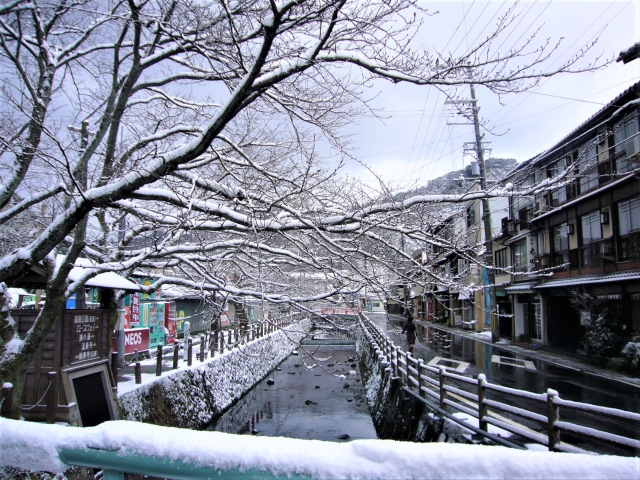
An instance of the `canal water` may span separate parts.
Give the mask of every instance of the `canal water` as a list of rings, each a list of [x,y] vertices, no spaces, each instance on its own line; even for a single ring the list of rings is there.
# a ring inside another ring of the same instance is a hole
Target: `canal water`
[[[356,439],[377,439],[367,404],[354,346],[350,345],[316,345],[312,346],[301,346],[296,355],[291,355],[208,428],[229,433],[268,436],[278,436],[303,439],[314,439],[340,442]]]

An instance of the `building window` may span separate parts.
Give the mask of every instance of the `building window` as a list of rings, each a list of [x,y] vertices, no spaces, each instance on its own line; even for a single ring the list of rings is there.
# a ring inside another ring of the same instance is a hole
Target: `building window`
[[[602,253],[602,247],[601,243],[602,237],[602,229],[600,221],[600,210],[596,210],[586,215],[580,217],[580,226],[581,262],[581,266],[598,266]]]
[[[567,201],[567,192],[566,187],[562,187],[553,191],[552,191],[549,197],[550,199],[550,205],[554,207],[561,205]]]
[[[528,262],[527,261],[527,248],[526,239],[518,242],[511,245],[512,254],[513,256],[513,264],[515,272],[523,272],[527,271]]]
[[[614,152],[616,169],[616,173],[621,174],[632,171],[634,167],[633,163],[628,160],[626,149],[626,140],[639,133],[638,122],[638,118],[637,113],[634,112],[633,114],[629,115],[621,121],[615,124],[613,128],[614,132]]]
[[[467,218],[467,226],[468,228],[476,224],[476,218],[475,203],[471,203],[471,205],[467,208],[466,212]]]
[[[638,114],[635,112],[626,117],[621,121],[615,124],[613,128],[614,132],[614,154],[617,155],[626,153],[626,140],[639,132],[638,125]]]
[[[619,260],[640,260],[640,195],[628,200],[618,203],[617,209],[618,215],[618,256]]]
[[[579,179],[580,193],[582,194],[591,190],[599,185],[598,159],[597,152],[597,147],[595,143],[589,143],[581,148],[579,152]]]
[[[504,248],[495,252],[495,266],[499,268],[505,269],[505,268],[509,267],[508,256],[508,248]]]
[[[568,224],[566,222],[551,228],[551,239],[552,253],[551,266],[561,266],[569,263],[569,233]]]

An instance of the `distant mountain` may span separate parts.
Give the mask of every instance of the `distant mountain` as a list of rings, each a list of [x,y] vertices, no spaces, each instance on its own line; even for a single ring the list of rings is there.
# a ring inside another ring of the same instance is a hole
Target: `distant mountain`
[[[430,181],[426,185],[407,191],[398,193],[393,197],[397,200],[417,195],[440,194],[460,194],[466,192],[469,186],[459,180],[461,175],[467,179],[473,178],[471,166],[468,166],[464,169],[452,171],[442,176]],[[487,171],[487,180],[488,184],[493,184],[500,180],[511,170],[517,165],[516,159],[492,158],[485,160],[485,164]]]

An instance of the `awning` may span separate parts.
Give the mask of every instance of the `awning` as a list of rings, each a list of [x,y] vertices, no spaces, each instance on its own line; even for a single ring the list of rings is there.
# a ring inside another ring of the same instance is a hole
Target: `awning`
[[[524,282],[520,283],[517,283],[505,288],[505,290],[508,294],[529,293],[533,293],[533,289],[537,284],[537,282]]]
[[[549,281],[535,287],[537,289],[559,288],[564,287],[571,287],[588,284],[592,284],[611,283],[615,282],[640,280],[640,270],[631,270],[633,271],[621,272],[617,272],[608,274],[592,275],[580,276],[554,280]]]

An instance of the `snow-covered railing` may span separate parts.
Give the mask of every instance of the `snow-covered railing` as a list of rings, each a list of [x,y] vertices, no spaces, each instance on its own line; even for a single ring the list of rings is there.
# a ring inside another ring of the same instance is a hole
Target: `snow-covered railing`
[[[312,312],[322,315],[359,315],[361,312],[360,308],[348,308],[345,307],[341,308],[330,308],[316,309]]]
[[[476,379],[453,373],[442,367],[438,368],[424,364],[422,359],[417,359],[394,344],[380,328],[362,314],[359,318],[366,336],[378,355],[379,362],[388,366],[396,377],[400,378],[405,386],[410,389],[416,388],[421,398],[433,398],[442,410],[449,408],[466,414],[479,420],[479,429],[487,433],[489,424],[548,447],[550,451],[558,451],[578,453],[585,450],[560,441],[561,430],[604,442],[634,449],[636,453],[640,451],[640,440],[611,433],[565,421],[560,421],[560,407],[589,414],[596,414],[600,418],[621,419],[640,423],[640,414],[617,409],[561,399],[557,391],[550,389],[541,394],[490,383],[482,373]],[[498,392],[503,402],[487,398],[487,392]],[[526,402],[544,413],[514,405]],[[507,413],[510,418],[506,418],[497,411]]]
[[[188,366],[192,365],[195,346],[200,352],[196,351],[196,357],[201,361],[206,360],[210,354],[212,359],[218,352],[221,354],[254,340],[261,338],[278,330],[289,326],[304,318],[303,313],[295,313],[273,319],[266,319],[258,323],[253,323],[242,326],[233,326],[223,329],[218,329],[196,336],[187,338],[180,342],[165,346],[158,345],[157,351],[150,354],[151,358],[156,358],[156,376],[161,376],[163,369],[162,363],[164,355],[172,354],[172,370],[178,369],[179,363],[179,350],[184,349],[187,353],[182,361],[186,361]],[[141,364],[136,353],[128,364],[134,364],[134,377],[137,384],[141,384]],[[118,355],[116,351],[112,355],[111,366],[113,377],[117,382],[118,374]]]

